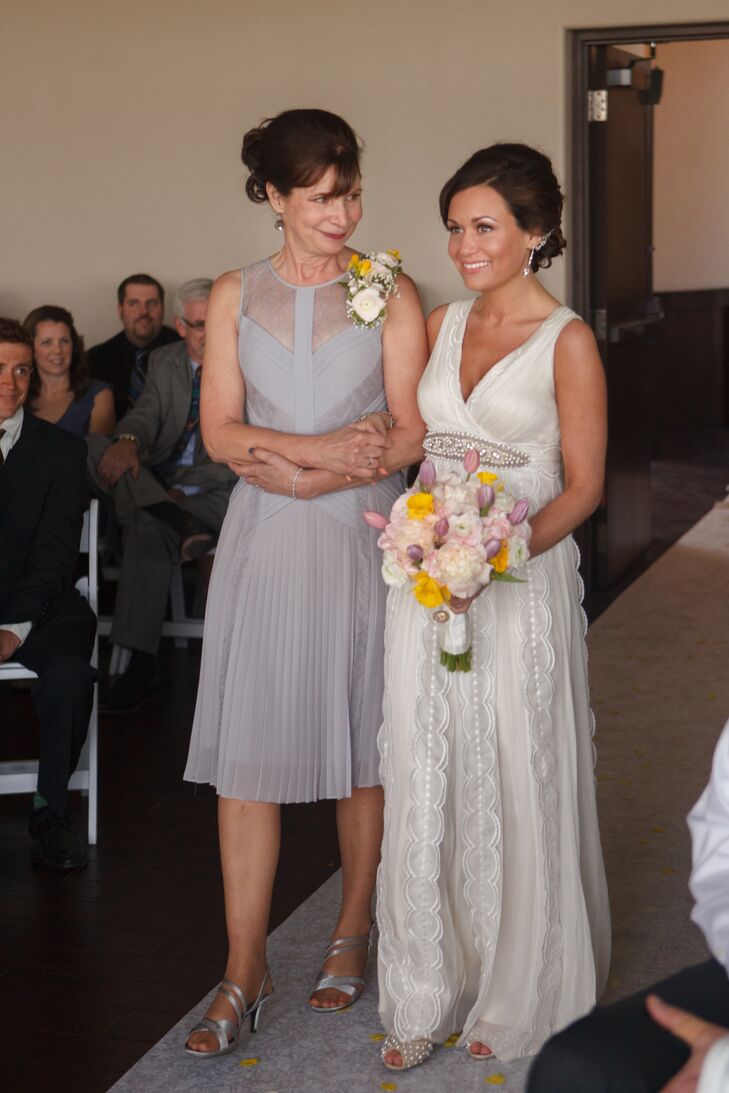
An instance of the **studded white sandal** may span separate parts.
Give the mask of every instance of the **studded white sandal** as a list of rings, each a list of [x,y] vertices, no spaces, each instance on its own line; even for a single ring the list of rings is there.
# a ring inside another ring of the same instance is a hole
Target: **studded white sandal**
[[[406,1070],[425,1062],[433,1053],[434,1047],[433,1043],[426,1039],[421,1039],[409,1041],[401,1041],[391,1032],[384,1040],[381,1050],[381,1055],[385,1066],[392,1070]],[[401,1056],[403,1064],[399,1066],[388,1062],[385,1057],[390,1051],[397,1051]]]

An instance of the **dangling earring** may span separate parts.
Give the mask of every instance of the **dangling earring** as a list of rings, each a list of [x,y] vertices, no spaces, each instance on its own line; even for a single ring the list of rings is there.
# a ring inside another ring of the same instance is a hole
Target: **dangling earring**
[[[539,248],[532,247],[527,262],[522,271],[522,275],[525,279],[530,273],[535,252]]]
[[[274,221],[274,226],[277,231],[282,231],[284,227],[283,217],[279,213],[276,217]]]

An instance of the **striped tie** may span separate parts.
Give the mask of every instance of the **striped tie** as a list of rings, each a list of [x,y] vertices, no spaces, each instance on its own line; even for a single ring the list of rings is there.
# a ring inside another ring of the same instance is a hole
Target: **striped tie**
[[[135,352],[134,363],[130,379],[128,398],[130,407],[134,405],[140,396],[144,388],[146,380],[146,369],[148,349],[137,349]]]
[[[4,457],[3,453],[2,448],[0,445],[0,468],[4,462]],[[0,428],[0,441],[5,434],[5,430]]]

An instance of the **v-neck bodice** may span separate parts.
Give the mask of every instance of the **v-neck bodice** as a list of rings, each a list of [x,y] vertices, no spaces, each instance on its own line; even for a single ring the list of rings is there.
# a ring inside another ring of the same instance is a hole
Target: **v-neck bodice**
[[[451,304],[446,313],[434,349],[418,389],[419,408],[430,432],[463,432],[524,450],[535,457],[558,458],[560,434],[553,373],[555,343],[561,331],[577,315],[565,306],[556,307],[526,341],[491,367],[464,401],[460,379],[461,354],[466,325],[473,301],[465,300]]]

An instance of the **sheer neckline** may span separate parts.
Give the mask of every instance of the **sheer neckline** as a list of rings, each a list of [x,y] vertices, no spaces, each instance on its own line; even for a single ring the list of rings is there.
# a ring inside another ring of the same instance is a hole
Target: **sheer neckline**
[[[565,305],[559,304],[542,320],[532,334],[519,345],[494,362],[473,386],[468,396],[464,396],[461,375],[463,348],[467,324],[475,300],[475,298],[465,312],[460,342],[460,351],[457,363],[457,378],[458,390],[463,403],[466,407],[474,394],[487,378],[508,359],[526,350],[558,312],[562,310]]]
[[[314,284],[306,285],[297,284],[286,280],[280,276],[273,266],[271,258],[268,258],[267,261],[269,269],[273,276],[281,283],[287,287],[296,290],[319,289],[336,283],[344,278],[346,272],[341,272],[335,277],[327,281]]]

